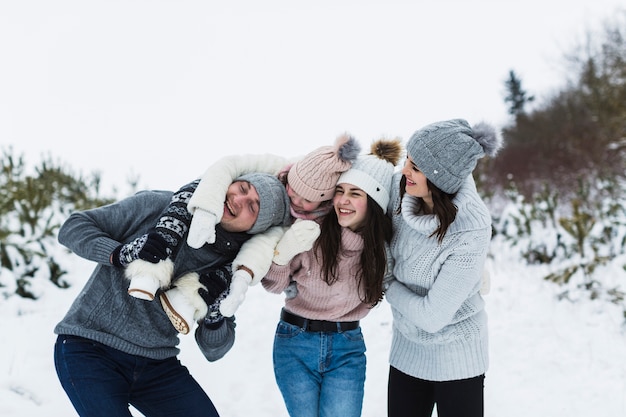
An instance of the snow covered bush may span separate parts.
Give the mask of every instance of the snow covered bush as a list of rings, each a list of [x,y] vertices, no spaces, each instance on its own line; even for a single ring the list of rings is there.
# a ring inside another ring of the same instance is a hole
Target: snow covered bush
[[[39,296],[34,288],[36,283],[48,281],[58,287],[65,288],[68,284],[62,279],[65,273],[59,253],[60,249],[56,239],[57,230],[72,210],[91,207],[109,202],[110,200],[99,198],[99,176],[94,174],[88,181],[75,175],[60,165],[45,159],[30,175],[22,156],[14,156],[11,150],[4,150],[0,162],[0,287],[4,298],[14,294],[27,298],[35,299]]]
[[[499,238],[509,242],[510,246],[519,248],[520,256],[529,264],[550,264],[550,272],[543,278],[556,283],[564,287],[559,297],[573,300],[585,295],[593,299],[600,298],[617,303],[624,301],[626,292],[626,204],[624,184],[611,179],[602,181],[579,181],[576,197],[560,203],[557,192],[553,191],[547,186],[531,200],[525,200],[519,193],[509,192],[510,203],[504,209],[495,228]]]

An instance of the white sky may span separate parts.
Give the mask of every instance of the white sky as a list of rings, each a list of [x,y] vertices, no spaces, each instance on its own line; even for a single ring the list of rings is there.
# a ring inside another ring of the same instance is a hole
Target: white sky
[[[372,0],[346,1],[208,1],[0,0],[0,146],[26,153],[28,163],[37,164],[43,155],[50,155],[83,173],[102,171],[105,185],[123,188],[130,173],[140,175],[140,187],[174,189],[201,174],[210,162],[223,155],[237,153],[274,153],[297,157],[320,145],[331,144],[339,133],[349,131],[365,145],[382,135],[407,138],[419,127],[437,120],[462,116],[472,123],[485,120],[502,126],[507,120],[503,84],[511,68],[521,76],[527,90],[539,98],[563,81],[563,56],[584,34],[626,5],[625,0],[427,1]]]

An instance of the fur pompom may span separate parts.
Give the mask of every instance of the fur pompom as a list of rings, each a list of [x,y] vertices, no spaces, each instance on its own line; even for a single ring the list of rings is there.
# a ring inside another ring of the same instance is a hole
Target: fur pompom
[[[402,147],[400,139],[396,138],[391,140],[385,139],[381,139],[373,142],[370,149],[372,155],[374,155],[381,159],[385,160],[395,166],[401,158],[402,154]]]
[[[335,144],[337,151],[338,156],[342,161],[351,163],[355,161],[361,150],[361,147],[354,137],[346,133],[338,137]]]
[[[480,122],[473,126],[473,136],[476,141],[482,146],[484,151],[486,155],[492,157],[496,155],[499,150],[502,146],[502,140],[501,135],[497,132],[493,126],[489,124],[484,122]]]

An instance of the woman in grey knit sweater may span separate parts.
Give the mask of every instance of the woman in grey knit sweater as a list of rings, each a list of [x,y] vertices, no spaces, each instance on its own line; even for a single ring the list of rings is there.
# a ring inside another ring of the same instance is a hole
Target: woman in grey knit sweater
[[[148,301],[129,296],[125,267],[136,258],[158,263],[168,256],[163,238],[151,231],[172,199],[179,201],[184,206],[197,186],[196,182],[182,188],[173,198],[174,193],[162,191],[143,191],[113,204],[72,214],[59,230],[59,242],[81,257],[96,263],[96,267],[67,313],[53,330],[59,335],[55,346],[55,365],[60,382],[80,416],[130,416],[129,403],[146,416],[219,416],[211,400],[178,359],[178,334],[158,301]],[[198,292],[208,305],[208,313],[196,328],[195,337],[198,346],[208,361],[218,360],[228,352],[234,343],[235,319],[219,316],[219,301],[225,297],[231,276],[230,263],[243,243],[252,235],[245,232],[254,229],[260,232],[289,220],[288,199],[284,186],[276,177],[268,174],[251,174],[246,181],[239,180],[232,183],[224,203],[224,216],[217,226],[215,243],[195,249],[181,243],[173,259],[173,282],[190,274],[197,274],[202,285]],[[192,216],[184,209],[172,212],[183,216]],[[177,220],[172,216],[172,231]]]
[[[394,320],[388,388],[388,416],[393,417],[430,417],[436,403],[439,417],[483,417],[484,375],[488,367],[487,317],[480,292],[483,267],[491,237],[491,220],[490,213],[478,194],[471,174],[479,158],[495,154],[501,145],[500,137],[491,126],[482,123],[472,127],[464,120],[451,120],[431,124],[417,131],[407,143],[407,161],[401,172],[396,174],[390,203],[394,232],[390,248],[394,261],[393,274],[385,283],[385,297],[391,306]]]

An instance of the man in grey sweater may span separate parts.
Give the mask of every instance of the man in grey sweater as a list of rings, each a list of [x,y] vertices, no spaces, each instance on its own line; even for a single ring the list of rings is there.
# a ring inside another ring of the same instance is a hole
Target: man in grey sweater
[[[173,201],[186,203],[199,182],[192,182],[175,193],[164,191],[143,191],[113,204],[72,214],[59,230],[58,241],[78,255],[97,264],[86,284],[64,317],[54,329],[58,337],[55,347],[55,365],[60,382],[80,416],[130,416],[129,403],[146,416],[218,416],[212,401],[178,359],[178,334],[158,301],[148,301],[129,296],[124,267],[135,258],[157,262],[169,255],[174,258],[173,285],[177,278],[190,273],[197,273],[203,286],[199,293],[213,312],[220,310],[216,305],[226,294],[231,274],[230,265],[240,247],[251,235],[247,231],[258,233],[289,222],[288,199],[284,185],[275,177],[268,174],[254,173],[232,182],[224,203],[224,215],[216,230],[216,242],[194,250],[182,238],[175,254],[165,253],[166,247],[154,233],[154,226]],[[195,341],[208,361],[218,360],[228,352],[234,343],[235,317],[217,317],[213,316],[200,320],[195,332]],[[181,210],[184,223],[188,224],[191,216],[186,210]]]

